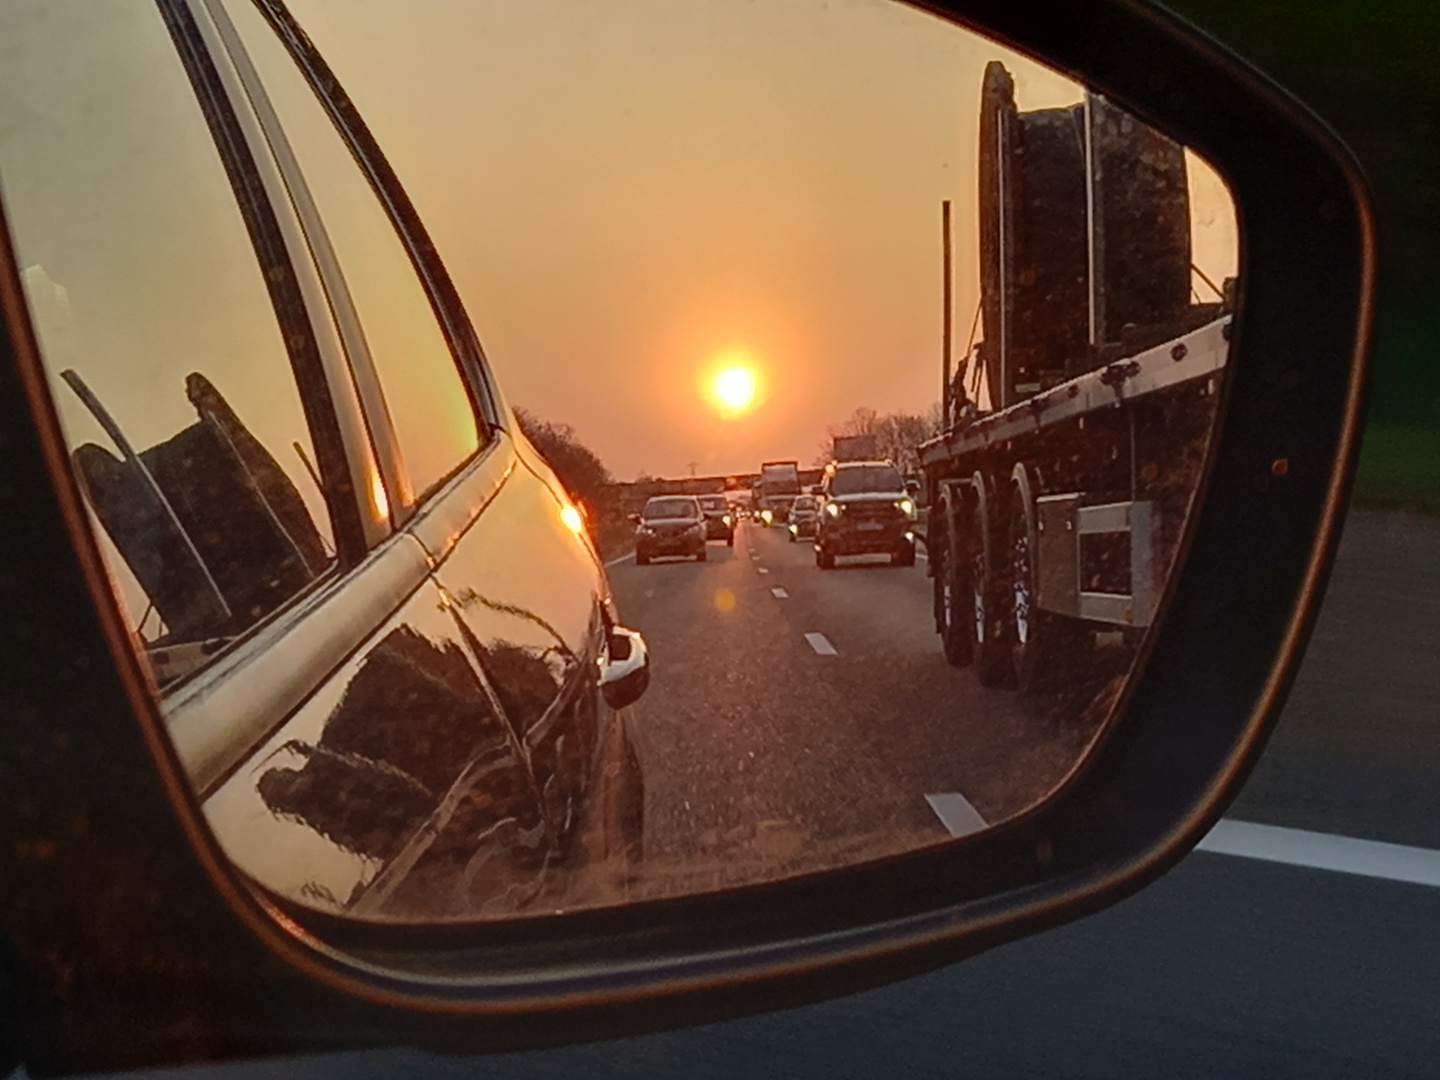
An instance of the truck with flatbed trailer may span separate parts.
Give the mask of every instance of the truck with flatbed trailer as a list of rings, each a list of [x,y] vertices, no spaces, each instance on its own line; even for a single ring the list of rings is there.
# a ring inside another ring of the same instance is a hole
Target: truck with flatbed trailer
[[[1199,302],[1192,281],[1191,221],[1184,149],[1096,94],[1070,107],[1021,112],[1015,106],[1013,81],[1001,63],[991,62],[984,76],[980,125],[978,242],[984,339],[951,379],[946,357],[942,432],[918,448],[929,510],[925,533],[936,626],[946,658],[956,666],[973,665],[981,684],[1039,690],[1063,688],[1100,634],[1132,652],[1151,623],[1204,471],[1229,349],[1233,279],[1216,288],[1214,302]]]

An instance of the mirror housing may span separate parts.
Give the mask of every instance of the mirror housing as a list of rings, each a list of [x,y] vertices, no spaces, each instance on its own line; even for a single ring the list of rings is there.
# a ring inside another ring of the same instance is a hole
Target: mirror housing
[[[650,676],[649,654],[644,639],[638,632],[617,626],[610,632],[606,659],[600,677],[601,690],[607,704],[613,709],[623,709],[638,700],[649,686]]]
[[[142,1067],[207,1057],[403,1044],[458,1050],[515,1049],[702,1022],[815,1000],[915,974],[1094,911],[1144,887],[1182,857],[1223,811],[1264,743],[1308,634],[1336,541],[1358,439],[1376,258],[1365,186],[1350,156],[1318,121],[1259,74],[1168,15],[1120,0],[1024,7],[994,2],[926,5],[1083,78],[1138,116],[1203,152],[1229,179],[1244,217],[1244,259],[1224,428],[1184,568],[1168,591],[1166,618],[1111,737],[1058,797],[1035,814],[972,840],[814,878],[649,906],[369,938],[334,920],[301,918],[251,891],[218,850],[183,781],[148,682],[114,609],[34,350],[15,253],[1,236],[0,293],[8,332],[0,356],[0,429],[7,447],[0,482],[0,605],[6,612],[0,694],[7,703],[0,781],[12,809],[0,828],[7,1027],[34,1073]],[[330,72],[277,5],[266,7],[324,83]],[[347,99],[334,103],[368,153],[383,163]],[[392,176],[376,166],[401,219],[419,221]],[[645,667],[614,676],[618,687]]]

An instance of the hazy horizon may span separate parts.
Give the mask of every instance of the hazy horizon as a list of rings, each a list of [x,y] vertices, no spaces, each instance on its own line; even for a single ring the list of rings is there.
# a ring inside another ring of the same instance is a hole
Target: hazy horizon
[[[826,430],[860,407],[923,414],[939,397],[941,334],[941,200],[953,201],[955,226],[955,357],[962,357],[978,299],[975,239],[975,151],[981,74],[987,61],[1000,58],[1013,73],[1022,110],[1078,102],[1081,87],[1009,50],[923,12],[884,0],[715,0],[702,5],[649,0],[601,4],[583,0],[478,5],[458,0],[416,0],[399,13],[385,0],[292,0],[291,7],[371,126],[433,234],[509,400],[554,423],[569,424],[617,477],[753,470],[763,458],[811,459]],[[1213,175],[1198,171],[1196,261],[1217,280],[1233,270],[1205,239],[1234,240]],[[756,370],[760,398],[754,409],[726,417],[708,400],[704,384],[723,362],[738,355]]]

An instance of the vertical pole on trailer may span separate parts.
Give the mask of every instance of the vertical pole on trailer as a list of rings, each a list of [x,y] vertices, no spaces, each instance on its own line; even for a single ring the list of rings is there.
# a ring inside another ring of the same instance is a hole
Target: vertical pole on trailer
[[[942,428],[947,431],[952,425],[952,326],[953,319],[952,268],[951,203],[948,199],[942,201],[943,297],[942,350],[943,370],[942,393]]]

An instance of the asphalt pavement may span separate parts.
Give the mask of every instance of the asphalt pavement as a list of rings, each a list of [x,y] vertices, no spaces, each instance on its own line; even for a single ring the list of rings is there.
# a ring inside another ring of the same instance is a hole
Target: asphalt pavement
[[[891,566],[885,555],[845,558],[832,570],[818,569],[810,541],[790,542],[784,528],[738,527],[733,548],[712,541],[704,563],[675,558],[637,567],[632,559],[617,561],[608,569],[622,619],[644,634],[652,652],[652,684],[627,721],[646,776],[645,863],[642,882],[630,895],[664,895],[786,876],[934,844],[1012,816],[1048,796],[1080,759],[1099,723],[1068,697],[981,688],[971,670],[958,670],[945,663],[933,626],[930,582],[923,559],[911,567]]]

